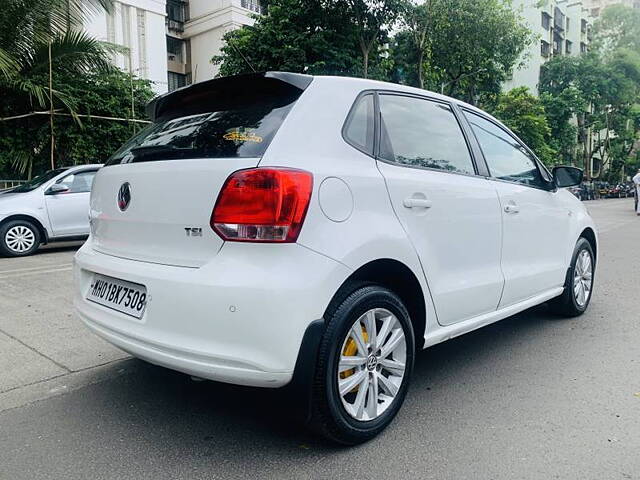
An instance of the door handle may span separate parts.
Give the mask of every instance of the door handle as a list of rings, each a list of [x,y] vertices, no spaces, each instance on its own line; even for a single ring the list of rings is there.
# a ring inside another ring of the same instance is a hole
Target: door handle
[[[509,214],[515,214],[519,212],[519,208],[517,205],[513,204],[508,204],[504,207],[504,211]]]
[[[409,208],[431,208],[432,204],[431,200],[425,198],[413,197],[409,197],[404,199],[403,203],[404,207]]]

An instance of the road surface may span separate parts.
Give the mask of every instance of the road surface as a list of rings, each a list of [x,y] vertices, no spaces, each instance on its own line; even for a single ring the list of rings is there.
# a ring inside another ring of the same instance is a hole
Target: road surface
[[[191,381],[188,377],[132,359],[86,332],[71,315],[69,299],[70,263],[74,248],[53,249],[30,259],[0,260],[0,480],[73,479],[351,479],[640,479],[640,219],[632,211],[632,199],[589,201],[587,205],[600,227],[600,260],[590,312],[578,319],[559,319],[540,307],[419,353],[409,398],[392,426],[382,436],[360,447],[342,449],[326,444],[295,425],[278,392]]]

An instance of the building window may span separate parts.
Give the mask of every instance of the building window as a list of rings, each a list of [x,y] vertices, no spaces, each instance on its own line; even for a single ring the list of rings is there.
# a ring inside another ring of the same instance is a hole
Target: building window
[[[551,16],[546,12],[542,12],[541,15],[542,18],[541,23],[543,28],[548,31],[550,27],[551,23]]]
[[[180,74],[173,72],[168,72],[168,91],[172,91],[187,85],[187,75]]]
[[[549,57],[550,53],[550,44],[547,42],[543,40],[541,42],[541,53],[542,57],[547,58]]]
[[[561,55],[563,52],[563,48],[564,40],[562,36],[554,32],[552,43],[553,53],[553,55]]]
[[[580,44],[580,52],[583,53],[587,53],[588,49],[586,43],[582,42]]]
[[[581,31],[583,34],[587,32],[587,21],[586,19],[582,19],[581,22]]]
[[[180,63],[184,63],[184,49],[183,47],[184,41],[174,37],[168,36],[166,37],[167,45],[167,57],[169,61]]]
[[[572,52],[572,42],[568,40],[567,39],[565,48],[566,54],[571,54]]]
[[[561,8],[555,7],[554,12],[554,30],[559,31],[559,32],[564,31],[565,23],[565,16],[560,9]]]
[[[252,11],[259,14],[263,14],[265,13],[264,9],[261,5],[259,0],[241,0],[241,6],[244,8]]]
[[[180,32],[184,32],[184,22],[186,22],[188,18],[187,3],[182,0],[167,0],[166,9],[167,16],[166,17],[166,24],[169,30]]]
[[[568,33],[570,30],[570,19],[568,16],[566,19],[566,32]]]

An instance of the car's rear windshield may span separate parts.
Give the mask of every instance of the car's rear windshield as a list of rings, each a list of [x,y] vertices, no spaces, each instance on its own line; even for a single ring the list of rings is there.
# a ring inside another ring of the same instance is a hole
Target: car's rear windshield
[[[303,90],[280,80],[260,77],[251,81],[224,82],[212,81],[210,89],[198,86],[191,93],[188,88],[160,99],[158,119],[135,135],[110,158],[107,165],[176,159],[258,157],[263,155],[288,113],[299,97]]]

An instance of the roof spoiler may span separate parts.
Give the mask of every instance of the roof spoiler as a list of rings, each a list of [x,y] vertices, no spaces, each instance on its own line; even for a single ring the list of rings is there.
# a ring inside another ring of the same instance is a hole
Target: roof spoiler
[[[235,89],[240,85],[247,83],[247,88],[256,83],[265,79],[270,79],[282,82],[300,90],[302,92],[309,86],[313,79],[313,76],[302,74],[283,72],[261,72],[256,73],[237,75],[217,78],[190,85],[156,97],[147,104],[146,108],[146,112],[150,120],[154,121],[162,116],[174,106],[180,105],[186,99],[193,96],[198,96],[208,92],[226,88],[233,85]]]

